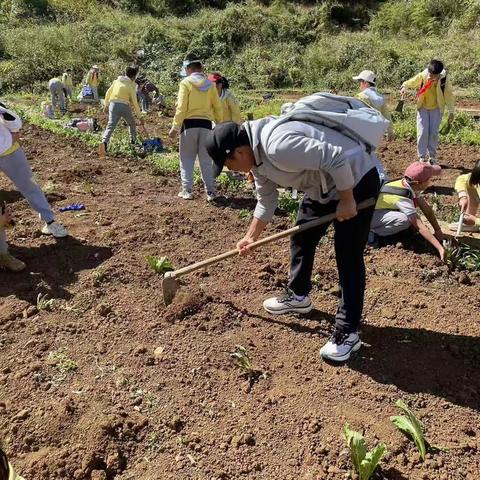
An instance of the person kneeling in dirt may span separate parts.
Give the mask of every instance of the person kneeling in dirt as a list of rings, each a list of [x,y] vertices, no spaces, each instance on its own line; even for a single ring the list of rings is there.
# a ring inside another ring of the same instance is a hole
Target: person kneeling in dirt
[[[3,206],[0,215],[0,269],[5,269],[15,273],[24,270],[26,267],[25,263],[24,263],[10,254],[8,250],[8,245],[6,239],[5,229],[12,226],[13,222],[12,218],[8,211],[5,210],[5,206]]]
[[[373,71],[365,70],[352,79],[358,81],[360,92],[355,96],[371,107],[377,110],[390,122],[387,134],[388,140],[393,140],[394,136],[390,113],[384,98],[378,91],[376,87],[376,76]]]
[[[7,457],[4,451],[0,447],[0,480],[24,480],[23,477],[16,474],[12,466],[9,462]]]
[[[335,129],[310,121],[299,121],[288,117],[269,117],[239,125],[230,121],[217,125],[207,140],[207,149],[214,162],[214,173],[218,176],[225,165],[231,170],[247,173],[252,171],[256,182],[257,202],[253,219],[245,235],[236,245],[241,255],[248,253],[251,244],[257,240],[273,216],[278,202],[278,186],[301,189],[305,194],[298,212],[297,225],[336,212],[336,219],[309,231],[295,235],[291,239],[291,259],[288,289],[284,295],[267,299],[262,306],[271,314],[298,313],[306,314],[314,308],[308,295],[312,287],[311,278],[316,248],[332,222],[335,229],[335,249],[342,295],[336,315],[336,326],[332,337],[320,350],[320,356],[328,360],[342,362],[348,360],[352,352],[359,350],[361,343],[358,333],[363,307],[365,284],[365,269],[363,256],[374,206],[357,211],[357,203],[378,195],[380,187],[379,175],[376,168],[376,161],[358,142]]]
[[[44,235],[52,235],[57,238],[67,237],[68,233],[64,226],[55,221],[55,216],[43,192],[33,178],[33,174],[24,152],[19,143],[19,131],[22,126],[22,121],[14,112],[6,108],[4,104],[0,103],[0,169],[14,184],[19,191],[26,199],[32,208],[39,213],[40,218],[46,223],[41,230]]]
[[[99,147],[99,156],[104,157],[106,153],[110,139],[119,121],[123,118],[129,126],[129,135],[131,144],[136,143],[137,135],[135,119],[133,112],[138,116],[142,126],[144,121],[141,117],[141,113],[137,98],[136,84],[135,81],[138,74],[138,67],[130,66],[126,68],[126,76],[119,76],[112,84],[106,93],[105,100],[104,113],[108,108],[109,116],[108,123],[106,129],[103,134],[102,141]]]
[[[462,230],[466,232],[480,232],[480,217],[478,213],[480,202],[480,160],[476,162],[476,163],[471,173],[461,175],[456,179],[455,186],[455,190],[458,195],[458,203],[461,211],[464,215]],[[458,222],[450,224],[449,228],[454,231],[457,231],[458,227]]]
[[[377,245],[382,238],[398,234],[412,228],[418,231],[438,252],[439,256],[443,261],[445,252],[442,244],[443,236],[440,226],[431,207],[420,194],[432,184],[432,177],[441,175],[441,166],[420,162],[413,162],[405,171],[403,178],[389,182],[383,185],[376,205],[372,221],[370,241],[371,245]],[[417,205],[435,230],[433,235],[417,213]]]

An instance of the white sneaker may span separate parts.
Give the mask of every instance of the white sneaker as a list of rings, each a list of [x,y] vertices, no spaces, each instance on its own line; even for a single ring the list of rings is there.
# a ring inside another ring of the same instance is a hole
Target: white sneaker
[[[207,201],[210,202],[214,201],[217,197],[217,195],[215,193],[211,192],[207,192]]]
[[[179,197],[185,200],[193,200],[193,196],[192,192],[190,192],[186,190],[183,190],[178,193],[178,197]]]
[[[313,308],[313,304],[308,296],[302,298],[296,296],[292,291],[288,290],[283,296],[270,298],[264,301],[263,306],[266,311],[274,315],[292,312],[305,314],[310,312]]]
[[[55,221],[49,224],[45,224],[41,231],[43,233],[42,234],[55,236],[53,237],[57,238],[62,238],[68,236],[68,232],[66,228],[61,224]]]
[[[478,232],[480,231],[480,227],[474,224],[475,225],[469,225],[464,223],[463,222],[461,231],[464,232]],[[454,222],[449,225],[449,230],[457,232],[458,228],[458,222]]]
[[[428,163],[428,161],[424,158],[426,157],[419,157],[418,161],[422,163]]]
[[[323,359],[338,362],[346,362],[350,357],[351,353],[359,350],[361,346],[361,341],[357,332],[354,332],[349,334],[335,331],[330,339],[320,350],[320,357]]]

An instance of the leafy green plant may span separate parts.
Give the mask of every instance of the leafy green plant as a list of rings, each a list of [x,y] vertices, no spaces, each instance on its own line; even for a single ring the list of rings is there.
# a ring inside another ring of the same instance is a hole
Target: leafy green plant
[[[279,194],[278,204],[278,208],[283,211],[287,213],[289,218],[291,222],[295,222],[297,215],[299,207],[299,199],[293,198],[291,192],[286,191]]]
[[[166,256],[159,257],[153,256],[147,256],[146,258],[149,265],[155,272],[159,274],[163,274],[169,271],[173,271],[174,267],[170,261]]]
[[[38,311],[48,311],[53,309],[54,304],[55,300],[53,299],[49,299],[47,294],[42,295],[40,292],[37,297],[36,305]]]
[[[467,244],[459,243],[452,239],[444,242],[445,256],[445,262],[450,270],[459,270],[480,271],[480,250]]]
[[[343,431],[343,435],[349,449],[351,458],[355,471],[358,475],[360,480],[370,480],[382,458],[386,452],[386,445],[380,442],[372,451],[368,452],[364,438],[360,433],[350,429],[349,425],[345,424]]]
[[[417,418],[413,412],[402,400],[397,400],[396,405],[406,415],[392,416],[389,418],[395,426],[399,430],[412,440],[413,440],[419,451],[421,459],[425,461],[425,457],[427,449],[427,444],[424,437],[423,429],[423,425]]]
[[[61,348],[56,351],[49,352],[49,358],[55,365],[55,366],[60,373],[63,374],[76,371],[78,368],[78,364],[68,356],[68,350],[65,348]]]
[[[236,345],[235,350],[230,353],[230,357],[236,362],[237,366],[241,369],[244,374],[249,375],[253,374],[253,368],[251,360],[249,355],[247,351],[244,347],[240,345]]]
[[[238,211],[238,215],[240,219],[247,222],[250,221],[253,215],[252,211],[248,209],[242,209]]]

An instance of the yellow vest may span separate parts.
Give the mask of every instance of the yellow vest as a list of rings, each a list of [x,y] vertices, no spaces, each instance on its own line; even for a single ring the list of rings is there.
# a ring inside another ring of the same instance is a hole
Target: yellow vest
[[[377,210],[385,209],[390,210],[398,210],[396,205],[398,201],[403,200],[409,197],[391,193],[383,193],[381,192],[377,200],[375,208]],[[408,190],[408,188],[404,186],[402,178],[398,180],[392,181],[385,184],[384,186],[394,187]]]

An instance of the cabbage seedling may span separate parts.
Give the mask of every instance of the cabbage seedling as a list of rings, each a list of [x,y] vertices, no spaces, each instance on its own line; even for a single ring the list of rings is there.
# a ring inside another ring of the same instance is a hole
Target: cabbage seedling
[[[146,258],[149,265],[155,272],[159,274],[163,274],[169,271],[173,271],[174,267],[170,261],[165,255],[159,258],[155,256],[147,256]]]
[[[245,374],[250,377],[253,373],[253,368],[251,360],[247,351],[243,346],[237,345],[234,351],[230,353],[230,357],[235,360],[237,364],[243,372]]]
[[[398,429],[408,437],[413,440],[419,451],[421,459],[425,461],[426,450],[427,448],[423,432],[423,425],[417,418],[415,415],[402,400],[397,400],[396,405],[399,408],[405,413],[405,416],[402,415],[398,416],[391,416],[390,419],[397,429]]]
[[[343,431],[343,435],[350,451],[351,458],[355,471],[358,475],[360,480],[369,480],[374,473],[380,461],[386,452],[386,445],[380,442],[372,451],[368,452],[364,438],[360,433],[350,429],[349,425],[345,424]]]

